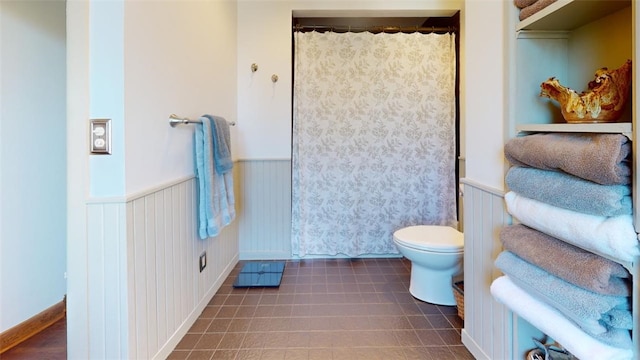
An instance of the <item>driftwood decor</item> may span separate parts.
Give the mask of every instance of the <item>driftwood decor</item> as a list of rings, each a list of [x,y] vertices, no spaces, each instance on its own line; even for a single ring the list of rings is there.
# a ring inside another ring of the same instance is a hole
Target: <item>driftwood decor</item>
[[[625,110],[625,105],[629,94],[631,82],[631,60],[627,60],[620,68],[613,70],[602,68],[596,71],[594,80],[588,83],[588,90],[579,94],[575,90],[562,86],[556,78],[552,77],[542,83],[540,96],[552,99],[559,103],[563,117],[569,123],[583,123],[616,122]]]

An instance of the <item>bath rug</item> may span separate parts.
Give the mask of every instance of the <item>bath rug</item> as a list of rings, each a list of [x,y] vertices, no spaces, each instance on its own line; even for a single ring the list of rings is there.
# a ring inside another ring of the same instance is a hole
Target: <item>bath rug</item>
[[[234,288],[266,287],[279,287],[280,285],[285,266],[285,261],[273,261],[265,262],[253,261],[245,264],[238,275],[233,285]]]

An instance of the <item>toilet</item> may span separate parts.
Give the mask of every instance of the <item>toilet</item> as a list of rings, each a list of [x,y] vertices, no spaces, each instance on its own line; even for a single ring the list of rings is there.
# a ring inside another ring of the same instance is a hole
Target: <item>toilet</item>
[[[456,305],[452,287],[452,278],[462,273],[463,267],[463,258],[464,242],[463,233],[449,226],[427,225],[419,225],[402,228],[394,232],[393,241],[402,255],[412,262],[409,292],[417,299],[434,304],[451,306]]]

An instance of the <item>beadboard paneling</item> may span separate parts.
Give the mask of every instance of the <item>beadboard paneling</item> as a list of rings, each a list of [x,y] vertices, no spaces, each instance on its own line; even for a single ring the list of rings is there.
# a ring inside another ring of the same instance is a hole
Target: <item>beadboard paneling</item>
[[[129,333],[127,311],[127,255],[126,232],[126,206],[122,203],[105,203],[90,203],[87,208],[88,224],[87,258],[88,290],[87,298],[89,312],[88,321],[89,346],[88,353],[92,359],[107,359],[124,358],[128,356]]]
[[[239,251],[240,259],[247,260],[272,259],[291,259],[291,160],[245,160],[237,162],[241,189],[241,196],[236,197],[239,222]]]
[[[89,271],[90,353],[92,359],[165,359],[185,334],[238,261],[238,220],[225,228],[218,237],[200,240],[197,234],[197,193],[196,180],[192,178],[121,202],[94,202],[88,205],[89,227],[89,253],[87,266]],[[199,257],[205,250],[207,254],[207,267],[199,273]]]
[[[463,178],[464,189],[465,249],[464,255],[465,309],[464,329],[462,331],[462,341],[477,359],[512,359],[512,316],[508,309],[493,299],[489,289],[492,281],[501,274],[494,266],[494,260],[502,249],[499,237],[500,228],[511,223],[511,219],[506,210],[503,198],[504,194],[500,191],[483,186]]]

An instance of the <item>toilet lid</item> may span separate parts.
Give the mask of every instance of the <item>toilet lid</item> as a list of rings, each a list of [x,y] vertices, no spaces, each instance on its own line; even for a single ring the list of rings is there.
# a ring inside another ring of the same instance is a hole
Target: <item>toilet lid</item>
[[[403,228],[398,230],[393,234],[394,239],[399,243],[405,246],[417,249],[436,252],[459,252],[463,250],[464,244],[464,237],[462,233],[453,228],[448,226],[426,225],[420,225]]]

